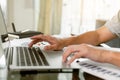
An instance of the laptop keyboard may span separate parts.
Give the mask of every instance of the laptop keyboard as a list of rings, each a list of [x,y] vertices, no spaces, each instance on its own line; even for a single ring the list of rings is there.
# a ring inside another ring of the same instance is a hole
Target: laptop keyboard
[[[8,65],[12,64],[12,60],[13,54],[14,51],[12,50],[16,49],[16,54],[17,52],[16,57],[17,60],[16,65],[19,66],[49,66],[49,64],[45,56],[41,51],[40,48],[31,47],[33,48],[25,47],[12,47],[10,48],[6,48],[5,51],[6,54],[5,54],[7,61],[7,65]]]
[[[3,51],[5,51],[6,63],[8,65],[12,64],[12,60],[13,54],[10,53],[13,53],[13,48],[7,48]],[[8,55],[8,53],[9,53],[9,54]]]

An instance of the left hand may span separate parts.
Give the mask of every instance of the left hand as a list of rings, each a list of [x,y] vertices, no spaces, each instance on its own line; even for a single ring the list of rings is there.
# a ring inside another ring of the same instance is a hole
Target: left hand
[[[64,43],[64,39],[57,38],[49,35],[40,35],[42,34],[31,37],[32,41],[29,43],[29,47],[31,47],[35,44],[39,42],[45,41],[49,43],[51,44],[46,46],[45,45],[45,50],[60,50],[64,47],[65,47]]]

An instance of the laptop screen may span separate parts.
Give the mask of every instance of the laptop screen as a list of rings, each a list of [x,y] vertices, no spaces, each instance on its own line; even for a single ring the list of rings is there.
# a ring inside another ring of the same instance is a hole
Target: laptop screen
[[[3,35],[1,34],[6,34],[7,32],[7,31],[4,18],[3,15],[3,14],[0,6],[0,34]]]
[[[7,31],[4,18],[3,15],[3,13],[1,7],[0,5],[0,59],[3,54],[3,50],[2,41],[1,35],[8,33],[7,32]]]

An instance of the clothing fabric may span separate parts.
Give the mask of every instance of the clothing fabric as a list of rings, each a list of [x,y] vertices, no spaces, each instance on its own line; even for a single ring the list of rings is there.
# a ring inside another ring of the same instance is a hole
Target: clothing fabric
[[[120,9],[119,12],[116,14],[118,15],[116,15],[110,20],[106,22],[105,26],[114,34],[116,34],[120,39]]]

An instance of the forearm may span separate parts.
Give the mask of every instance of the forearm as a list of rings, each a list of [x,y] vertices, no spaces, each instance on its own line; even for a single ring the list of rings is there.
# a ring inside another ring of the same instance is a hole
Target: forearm
[[[107,56],[105,60],[106,63],[109,63],[120,67],[120,52],[116,52],[110,51],[109,52],[106,56]]]
[[[88,44],[97,45],[102,42],[99,41],[99,35],[95,32],[97,31],[89,31],[89,32],[76,36],[74,36],[67,38],[63,40],[65,44],[65,46],[76,44],[87,43]]]
[[[109,31],[109,29],[107,27],[103,26],[98,29],[94,31],[90,31],[80,35],[68,38],[64,39],[65,46],[71,45],[74,44],[78,44],[85,43],[95,45],[97,45],[101,43],[106,42],[117,37],[115,34],[111,33],[111,31]]]
[[[106,49],[102,47],[89,46],[87,47],[88,53],[85,57],[86,57],[92,60],[103,63],[109,63],[120,67],[120,52],[116,51],[111,51],[113,50]]]
[[[104,49],[101,47],[100,49],[98,46],[98,50],[96,46],[96,48],[91,49],[91,52],[90,50],[88,51],[92,54],[89,54],[90,59],[94,60],[95,61],[103,63],[109,63],[120,67],[120,52],[115,51],[117,52],[110,50]],[[91,56],[90,57],[90,55],[91,55]],[[95,59],[93,59],[93,58],[94,58]]]
[[[78,38],[73,42],[76,44],[87,43],[88,44],[97,45],[102,42],[99,41],[99,36],[96,31],[90,31],[88,32],[78,36],[75,36]]]

